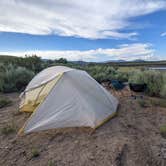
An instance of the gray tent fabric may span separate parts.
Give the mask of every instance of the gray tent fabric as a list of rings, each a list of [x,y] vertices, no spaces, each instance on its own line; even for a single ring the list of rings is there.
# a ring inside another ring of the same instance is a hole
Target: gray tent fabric
[[[56,128],[77,127],[89,127],[94,128],[102,123],[106,119],[116,112],[118,104],[118,100],[107,91],[99,84],[89,75],[84,71],[73,69],[71,70],[65,71],[63,75],[60,79],[55,85],[44,101],[38,107],[31,117],[27,122],[24,128],[24,132],[26,133],[44,130],[52,129]],[[54,67],[54,71],[58,67]]]

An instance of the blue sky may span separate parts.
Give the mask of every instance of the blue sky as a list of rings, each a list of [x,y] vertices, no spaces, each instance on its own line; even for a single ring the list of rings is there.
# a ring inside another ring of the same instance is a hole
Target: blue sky
[[[63,57],[69,60],[99,61],[114,60],[120,59],[127,60],[141,59],[148,60],[166,60],[166,1],[164,0],[112,0],[94,0],[92,5],[92,3],[81,0],[73,0],[69,1],[65,0],[34,0],[0,0],[0,54],[22,56],[26,54],[30,55],[35,54],[43,58],[52,59]]]

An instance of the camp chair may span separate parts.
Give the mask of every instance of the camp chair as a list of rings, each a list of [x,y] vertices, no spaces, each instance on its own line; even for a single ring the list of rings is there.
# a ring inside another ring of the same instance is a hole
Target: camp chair
[[[135,100],[137,97],[143,98],[143,94],[147,88],[147,85],[145,84],[129,83],[130,93],[131,91],[131,97],[134,97]],[[137,96],[138,95],[133,94],[133,92],[141,92],[141,95]]]

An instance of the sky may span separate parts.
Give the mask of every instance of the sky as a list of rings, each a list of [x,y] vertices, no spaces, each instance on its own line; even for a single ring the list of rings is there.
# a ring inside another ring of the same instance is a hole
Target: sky
[[[97,62],[113,60],[126,60],[131,61],[136,59],[149,60],[166,60],[166,0],[94,0],[92,1],[80,0],[12,0],[0,0],[0,55],[9,55],[22,56],[35,54],[45,59],[57,59],[62,57],[72,61],[82,60],[87,61]]]

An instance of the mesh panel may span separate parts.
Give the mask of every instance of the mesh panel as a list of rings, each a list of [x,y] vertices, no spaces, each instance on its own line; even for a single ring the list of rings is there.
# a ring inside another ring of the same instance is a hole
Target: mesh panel
[[[54,67],[50,67],[45,69],[36,75],[30,82],[27,86],[25,91],[28,91],[40,86],[41,86],[56,78],[59,75],[65,72],[73,70],[73,69],[68,67],[62,66],[52,66]]]
[[[53,80],[39,87],[25,93],[24,99],[22,99],[20,107],[21,109],[21,111],[28,112],[33,112],[38,105],[42,102],[49,93],[50,91],[56,83],[60,77],[62,75],[57,76],[54,80]]]

